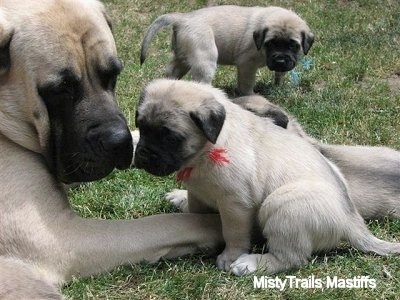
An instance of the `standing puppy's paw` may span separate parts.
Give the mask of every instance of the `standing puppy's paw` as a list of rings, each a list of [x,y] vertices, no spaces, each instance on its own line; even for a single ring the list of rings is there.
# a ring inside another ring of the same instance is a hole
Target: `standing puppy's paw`
[[[259,263],[261,258],[261,255],[257,254],[242,254],[239,258],[230,265],[230,268],[231,272],[237,276],[241,276],[250,274],[256,271],[258,268]]]
[[[175,189],[168,193],[167,192],[165,197],[167,201],[168,201],[183,212],[188,212],[188,195],[187,190]]]

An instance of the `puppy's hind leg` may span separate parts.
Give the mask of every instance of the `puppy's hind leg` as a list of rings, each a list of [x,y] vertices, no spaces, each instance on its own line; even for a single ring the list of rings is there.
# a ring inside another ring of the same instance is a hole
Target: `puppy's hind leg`
[[[267,276],[269,275],[306,265],[313,251],[311,232],[307,228],[310,216],[299,208],[302,204],[297,202],[303,202],[301,192],[294,190],[296,192],[289,192],[287,188],[276,191],[267,197],[260,209],[259,214],[259,223],[261,227],[263,235],[267,240],[268,249],[268,253],[262,254],[245,254],[240,256],[236,261],[231,264],[231,272],[238,276],[252,273],[261,268]]]
[[[167,78],[176,79],[180,79],[187,74],[190,69],[190,67],[181,60],[174,56],[174,57],[169,63],[166,68],[166,76]]]
[[[218,50],[214,42],[212,43],[208,43],[207,47],[204,49],[199,48],[195,50],[189,61],[190,69],[189,73],[194,81],[200,82],[208,84],[211,84],[217,69]]]

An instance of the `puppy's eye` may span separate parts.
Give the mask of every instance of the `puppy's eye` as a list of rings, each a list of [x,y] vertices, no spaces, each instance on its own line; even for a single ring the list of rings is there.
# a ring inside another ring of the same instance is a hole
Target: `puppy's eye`
[[[174,135],[172,131],[167,127],[163,126],[160,131],[160,135],[163,140],[168,143],[174,142]]]
[[[296,41],[292,40],[291,42],[290,40],[289,47],[290,49],[294,51],[298,51],[300,48],[300,46]]]
[[[265,41],[265,46],[268,47],[273,47],[277,44],[276,43],[274,40],[270,40],[266,42]]]
[[[164,142],[170,145],[177,145],[182,141],[182,137],[172,130],[167,127],[162,127],[160,132],[161,134],[161,138],[163,141]]]

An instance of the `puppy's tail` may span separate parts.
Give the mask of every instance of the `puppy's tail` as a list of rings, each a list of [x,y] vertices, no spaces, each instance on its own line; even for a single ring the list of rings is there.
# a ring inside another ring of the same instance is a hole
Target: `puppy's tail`
[[[350,244],[355,248],[363,252],[372,252],[382,256],[393,255],[400,255],[400,243],[395,243],[389,242],[379,239],[372,234],[368,229],[363,220],[361,216],[357,216],[355,221],[353,225],[348,227],[347,237]]]
[[[158,17],[148,28],[143,39],[141,47],[141,52],[140,61],[141,65],[143,64],[146,58],[149,45],[152,40],[159,30],[164,27],[171,25],[182,17],[182,14],[178,13],[172,13],[170,14],[165,14]]]

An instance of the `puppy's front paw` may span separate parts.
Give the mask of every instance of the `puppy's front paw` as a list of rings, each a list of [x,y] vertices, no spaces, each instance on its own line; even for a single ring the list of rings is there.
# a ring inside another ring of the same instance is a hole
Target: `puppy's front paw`
[[[133,155],[131,165],[130,167],[133,168],[135,167],[134,164],[135,153],[137,144],[138,144],[140,138],[139,131],[140,130],[133,130],[135,131],[131,131],[132,140],[133,148]]]
[[[223,271],[230,271],[231,267],[231,264],[244,252],[241,250],[235,250],[237,249],[227,250],[226,249],[219,255],[218,256],[216,262],[217,268]]]
[[[241,256],[230,265],[230,268],[231,272],[237,276],[241,276],[250,274],[256,271],[258,267],[260,259],[260,255],[258,254],[242,254]]]
[[[170,192],[166,193],[166,197],[165,195],[166,200],[179,209],[183,212],[188,212],[188,197],[187,190],[186,190],[175,189]]]

